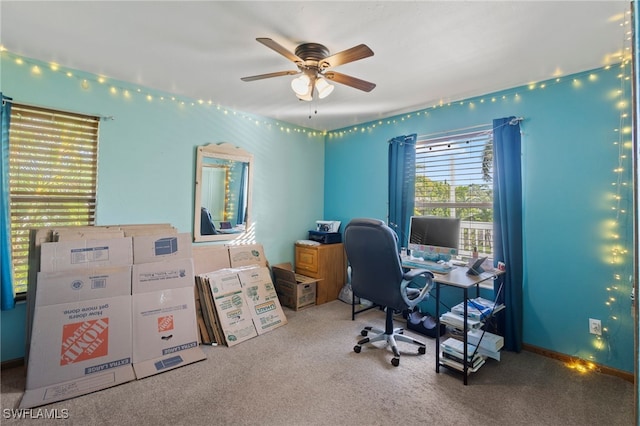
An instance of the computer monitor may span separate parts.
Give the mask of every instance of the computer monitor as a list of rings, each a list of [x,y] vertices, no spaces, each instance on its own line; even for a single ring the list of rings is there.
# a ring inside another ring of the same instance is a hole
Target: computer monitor
[[[412,256],[434,261],[442,260],[447,261],[458,254],[460,231],[460,219],[456,218],[429,216],[412,216],[410,220],[408,250],[411,250]]]

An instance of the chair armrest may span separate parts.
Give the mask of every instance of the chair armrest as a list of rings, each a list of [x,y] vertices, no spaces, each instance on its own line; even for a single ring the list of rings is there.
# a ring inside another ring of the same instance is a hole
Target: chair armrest
[[[403,275],[403,280],[401,284],[401,294],[403,299],[409,308],[413,308],[415,306],[427,297],[433,285],[434,274],[430,271],[425,269],[411,269]],[[412,299],[408,299],[408,285],[420,276],[425,276],[426,282],[419,295]]]
[[[432,279],[434,277],[432,272],[426,269],[409,269],[409,271],[405,273],[403,277],[405,280],[412,281],[417,277],[424,274],[425,273],[430,274]]]

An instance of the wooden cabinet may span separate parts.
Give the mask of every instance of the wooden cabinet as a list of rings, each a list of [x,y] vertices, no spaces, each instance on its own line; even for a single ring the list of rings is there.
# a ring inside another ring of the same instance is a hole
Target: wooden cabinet
[[[346,255],[342,243],[324,244],[313,246],[298,244],[295,245],[295,271],[300,274],[318,279],[316,295],[316,304],[322,304],[337,299],[340,292],[345,283],[346,277]]]

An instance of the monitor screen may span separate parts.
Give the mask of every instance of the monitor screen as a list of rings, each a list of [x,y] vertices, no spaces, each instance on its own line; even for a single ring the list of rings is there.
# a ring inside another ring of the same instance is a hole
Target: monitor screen
[[[460,232],[460,218],[454,218],[431,216],[412,216],[410,220],[408,248],[414,257],[422,257],[427,260],[450,260],[451,256],[454,256],[458,254]]]

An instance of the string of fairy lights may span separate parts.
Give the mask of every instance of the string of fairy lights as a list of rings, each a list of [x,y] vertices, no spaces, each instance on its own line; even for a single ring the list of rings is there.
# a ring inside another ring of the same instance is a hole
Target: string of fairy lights
[[[599,74],[607,72],[616,72],[621,85],[612,96],[616,109],[620,111],[619,124],[614,130],[615,137],[613,143],[617,150],[617,158],[613,173],[612,191],[610,195],[612,218],[606,223],[606,261],[612,268],[611,280],[606,285],[607,298],[604,302],[610,315],[602,325],[602,335],[594,337],[593,350],[579,354],[577,359],[567,366],[583,371],[596,369],[594,362],[602,361],[602,355],[609,356],[611,351],[611,341],[614,335],[613,329],[619,326],[623,302],[628,297],[626,281],[631,277],[630,232],[625,228],[630,222],[628,207],[633,195],[630,158],[629,152],[633,148],[628,87],[631,79],[631,29],[625,33],[624,49],[615,57],[616,64],[568,77],[559,77],[500,92],[500,95],[481,96],[455,101],[441,101],[417,111],[346,128],[330,131],[319,131],[260,117],[231,109],[209,100],[187,98],[169,94],[163,95],[145,88],[116,81],[104,76],[90,74],[63,67],[55,63],[48,63],[24,57],[0,46],[0,57],[4,60],[11,60],[39,79],[47,72],[61,74],[78,82],[78,88],[82,91],[88,91],[96,87],[104,87],[111,96],[116,96],[128,101],[138,97],[148,102],[172,103],[178,108],[205,108],[224,115],[247,120],[253,125],[283,132],[305,134],[311,137],[324,136],[330,140],[357,134],[370,133],[387,126],[404,125],[410,120],[414,126],[417,120],[430,119],[434,111],[450,107],[463,107],[475,109],[487,104],[494,104],[498,102],[520,102],[530,91],[543,90],[556,85],[569,84],[578,89],[585,84],[598,81]],[[629,18],[619,25],[630,28]]]
[[[629,96],[628,90],[632,76],[632,60],[631,47],[632,33],[629,28],[625,33],[624,48],[620,56],[620,63],[617,76],[620,86],[613,97],[615,107],[619,112],[619,123],[613,130],[613,144],[617,156],[615,165],[612,171],[611,193],[607,197],[611,203],[612,218],[606,221],[604,225],[605,254],[604,261],[611,266],[610,281],[606,283],[606,298],[603,302],[608,312],[608,317],[602,322],[601,335],[594,335],[592,342],[592,349],[578,359],[573,360],[566,365],[581,372],[598,371],[600,362],[612,355],[612,343],[618,330],[622,324],[621,320],[625,314],[625,307],[629,297],[633,298],[633,257],[630,251],[632,235],[630,228],[633,215],[629,214],[633,199],[633,191],[631,154],[633,147]],[[619,25],[630,28],[629,18]]]
[[[575,74],[570,77],[559,77],[504,91],[499,95],[482,96],[454,101],[440,101],[428,107],[408,113],[347,128],[329,131],[321,131],[293,125],[294,124],[268,119],[228,108],[211,100],[186,98],[171,94],[160,94],[143,87],[112,80],[104,76],[91,74],[63,67],[56,63],[47,63],[39,60],[27,58],[0,46],[0,54],[3,60],[10,60],[25,68],[35,77],[41,77],[47,72],[61,74],[78,82],[78,87],[83,91],[88,91],[96,87],[106,87],[110,96],[118,96],[127,101],[137,97],[149,102],[170,103],[179,108],[205,108],[223,115],[244,119],[257,126],[262,126],[270,130],[275,129],[285,133],[295,133],[306,134],[310,137],[325,136],[331,139],[362,133],[369,133],[386,126],[396,126],[411,120],[431,118],[431,114],[434,110],[457,106],[465,106],[473,110],[485,104],[494,104],[498,102],[519,102],[526,92],[545,89],[555,85],[570,84],[578,88],[586,81],[597,81],[599,73],[615,70],[614,64],[600,69],[581,74]],[[617,60],[622,60],[622,53]]]

